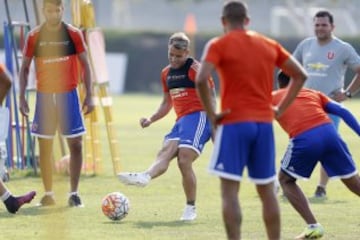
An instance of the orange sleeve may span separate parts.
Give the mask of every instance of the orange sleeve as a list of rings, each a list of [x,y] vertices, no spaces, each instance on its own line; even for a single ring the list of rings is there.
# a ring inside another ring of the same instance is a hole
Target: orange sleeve
[[[4,73],[5,72],[5,68],[3,64],[0,64],[0,74]]]
[[[217,66],[220,61],[220,58],[218,57],[222,54],[218,54],[221,52],[220,50],[215,43],[218,39],[219,38],[213,38],[207,43],[204,49],[202,60],[205,61],[209,62]],[[211,48],[211,52],[210,50]]]
[[[278,51],[279,55],[278,53],[278,58],[276,63],[277,67],[281,67],[282,64],[287,60],[288,60],[291,54],[284,48],[278,43],[276,43],[276,47]]]
[[[320,97],[320,98],[322,105],[323,106],[324,106],[331,101],[332,101],[330,98],[321,92],[319,91],[317,91]]]
[[[38,36],[39,35],[31,32],[30,32],[27,37],[25,43],[23,50],[23,55],[29,58],[32,58],[34,56],[35,48],[35,43]]]
[[[83,35],[80,30],[69,30],[69,33],[71,37],[74,42],[74,43],[76,50],[77,53],[81,53],[85,51],[86,51],[86,45],[84,40]]]
[[[189,70],[188,75],[189,79],[190,79],[195,82],[196,75],[200,67],[200,63],[196,61],[196,63],[194,60],[194,62]],[[212,77],[210,76],[208,80],[209,87],[211,88],[215,88],[215,85]]]

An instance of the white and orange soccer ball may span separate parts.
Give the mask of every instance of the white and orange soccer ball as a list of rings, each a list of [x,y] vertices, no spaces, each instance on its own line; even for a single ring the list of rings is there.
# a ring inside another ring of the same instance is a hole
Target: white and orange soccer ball
[[[103,198],[102,203],[102,210],[105,216],[106,216],[110,219],[115,221],[120,220],[126,217],[129,211],[130,207],[129,200],[123,193],[117,192],[113,192],[108,194]]]

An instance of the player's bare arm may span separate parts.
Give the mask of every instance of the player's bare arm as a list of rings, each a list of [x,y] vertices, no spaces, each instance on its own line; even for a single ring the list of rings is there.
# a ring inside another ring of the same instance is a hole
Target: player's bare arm
[[[162,102],[161,103],[158,109],[150,118],[146,118],[144,117],[140,119],[140,124],[142,128],[148,127],[149,126],[154,122],[162,118],[168,114],[172,107],[172,102],[171,97],[169,93],[164,93]]]
[[[217,122],[230,112],[230,110],[227,110],[223,112],[219,113],[216,114],[215,99],[215,95],[213,91],[209,91],[208,80],[211,75],[211,74],[214,69],[214,65],[211,63],[203,61],[197,74],[195,82],[196,83],[196,87],[199,97],[210,120],[213,127],[216,128]]]
[[[80,62],[81,62],[84,69],[84,78],[85,92],[85,96],[82,107],[84,111],[84,114],[87,114],[93,111],[94,109],[94,105],[92,97],[92,86],[91,75],[90,66],[86,52],[84,52],[80,54],[79,55]]]
[[[211,74],[214,69],[214,65],[211,63],[203,61],[201,64],[196,76],[195,82],[196,86],[197,92],[207,114],[211,122],[214,127],[216,126],[216,115],[215,110],[213,106],[213,102],[212,97],[208,88],[208,80],[211,75]]]
[[[216,92],[215,88],[211,88],[208,83],[208,86],[211,98],[212,104],[214,111],[215,113],[216,111],[217,106],[216,97]]]
[[[20,80],[19,86],[20,90],[19,95],[19,105],[20,111],[22,115],[27,117],[29,112],[29,107],[27,101],[25,97],[26,88],[28,83],[28,76],[29,74],[31,61],[32,59],[28,57],[24,56],[20,70],[19,76]]]
[[[288,86],[288,90],[287,93],[277,106],[274,107],[275,115],[277,117],[281,115],[285,110],[292,102],[295,98],[302,87],[307,77],[307,75],[306,71],[300,64],[296,59],[291,56],[281,67],[281,68],[287,75],[291,77],[291,80]]]

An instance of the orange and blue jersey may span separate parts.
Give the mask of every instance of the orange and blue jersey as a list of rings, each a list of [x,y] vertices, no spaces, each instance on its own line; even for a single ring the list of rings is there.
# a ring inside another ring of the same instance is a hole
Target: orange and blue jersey
[[[305,88],[302,88],[299,93],[293,102],[277,120],[282,128],[286,131],[291,138],[295,137],[300,134],[315,127],[328,123],[331,123],[331,120],[326,112],[325,113],[326,105],[332,100],[322,93],[321,92]],[[281,100],[286,93],[287,89],[281,89],[273,92],[273,105],[277,105]]]
[[[346,144],[341,138],[334,127],[327,113],[334,114],[341,117],[348,126],[360,136],[360,126],[355,117],[348,110],[319,91],[303,88],[298,94],[293,102],[277,120],[285,131],[289,134],[290,140],[286,151],[281,161],[281,170],[294,178],[309,178],[318,162],[320,162],[327,174],[331,178],[348,178],[357,174],[356,167]],[[287,90],[281,89],[273,92],[273,103],[276,104],[282,99]]]
[[[220,79],[221,111],[230,110],[230,113],[224,116],[220,123],[225,124],[239,122],[272,122],[274,116],[271,105],[272,99],[271,93],[273,88],[273,76],[275,68],[281,66],[290,57],[290,53],[275,41],[255,32],[248,30],[234,30],[221,37],[212,39],[206,46],[203,55],[202,60],[214,64]]]
[[[37,82],[37,91],[47,93],[55,93],[71,91],[77,87],[79,76],[79,64],[77,55],[87,50],[82,34],[80,30],[66,23],[62,23],[59,31],[53,32],[46,29],[45,25],[41,25],[30,31],[27,37],[23,51],[24,55],[29,58],[35,57],[36,74]]]
[[[200,65],[200,63],[192,58],[188,58],[185,63],[182,67],[178,69],[174,69],[169,66],[171,65],[166,66],[161,72],[161,80],[164,93],[165,92],[169,92],[172,100],[173,107],[177,116],[177,120],[183,116],[195,112],[204,110],[196,91],[195,86],[195,77]],[[209,78],[208,83],[210,88],[214,90],[214,83],[212,78]]]

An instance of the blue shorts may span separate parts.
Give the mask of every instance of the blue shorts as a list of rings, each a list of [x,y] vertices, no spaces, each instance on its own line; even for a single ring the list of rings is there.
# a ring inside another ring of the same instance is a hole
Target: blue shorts
[[[211,137],[211,127],[209,119],[207,117],[205,112],[195,112],[184,116],[178,119],[171,131],[171,132],[166,135],[164,141],[175,140],[179,141],[178,147],[181,148],[183,147],[192,149],[199,154],[201,153],[206,143]]]
[[[216,133],[214,144],[214,148],[209,168],[210,172],[222,178],[238,181],[242,180],[244,167],[247,167],[249,179],[257,184],[266,184],[272,182],[276,179],[275,156],[274,136],[272,123],[241,122],[241,123],[228,124],[219,126]]]
[[[287,150],[281,162],[281,170],[295,178],[309,178],[319,160],[330,178],[349,178],[357,173],[354,161],[347,147],[334,127],[333,123],[328,123],[314,128],[303,133],[290,140]]]
[[[43,138],[53,138],[57,129],[65,137],[71,138],[82,135],[86,132],[85,129],[78,95],[76,89],[73,90],[65,93],[43,93],[37,92],[36,99],[35,113],[31,131],[33,135]]]

